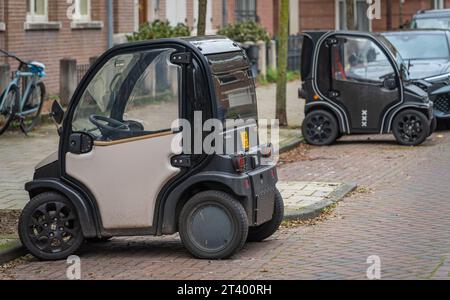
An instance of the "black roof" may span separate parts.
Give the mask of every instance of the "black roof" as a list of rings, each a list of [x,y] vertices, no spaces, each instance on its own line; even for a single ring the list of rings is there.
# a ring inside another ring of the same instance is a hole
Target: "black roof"
[[[188,42],[198,49],[201,53],[205,55],[221,53],[238,51],[242,51],[242,50],[237,43],[224,36],[217,36],[211,35],[213,36],[191,37],[180,38]]]

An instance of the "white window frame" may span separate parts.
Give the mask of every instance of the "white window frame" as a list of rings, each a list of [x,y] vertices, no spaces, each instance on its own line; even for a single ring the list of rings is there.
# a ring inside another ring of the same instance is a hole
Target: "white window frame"
[[[444,0],[434,0],[433,3],[433,9],[444,9],[445,5]]]
[[[77,22],[89,22],[91,19],[91,0],[86,0],[87,2],[87,15],[81,15],[81,11],[80,7],[81,3],[80,1],[82,0],[72,0],[75,2],[73,2],[75,7],[74,11],[73,20]]]
[[[335,29],[337,30],[341,29],[339,27],[340,22],[339,5],[340,2],[344,2],[344,6],[346,5],[346,1],[344,0],[335,0]],[[353,0],[354,11],[354,15],[355,21],[356,23],[357,17],[357,2],[366,2],[367,4],[367,0]],[[369,32],[372,32],[372,21],[370,18],[369,23]],[[436,0],[438,1],[440,0]]]
[[[27,0],[29,3],[30,12],[27,11],[26,20],[28,22],[48,22],[48,0],[44,0],[44,15],[38,15],[34,13],[35,9],[35,1],[37,0]]]

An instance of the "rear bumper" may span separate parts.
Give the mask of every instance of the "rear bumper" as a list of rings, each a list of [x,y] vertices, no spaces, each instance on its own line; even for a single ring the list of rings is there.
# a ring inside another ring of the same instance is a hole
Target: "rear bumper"
[[[249,215],[249,220],[250,226],[257,226],[265,223],[271,220],[273,216],[275,195],[276,189],[276,184],[278,180],[276,168],[275,166],[266,166],[268,167],[263,167],[248,173],[248,174],[252,188],[252,196],[248,204],[251,204],[251,218]]]

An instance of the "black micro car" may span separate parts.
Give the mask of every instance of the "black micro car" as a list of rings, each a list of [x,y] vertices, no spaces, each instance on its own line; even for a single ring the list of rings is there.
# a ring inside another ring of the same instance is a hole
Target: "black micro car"
[[[314,31],[304,33],[301,73],[303,81],[300,96],[306,99],[305,118],[302,128],[304,137],[308,143],[316,145],[328,145],[344,134],[393,133],[399,143],[405,145],[419,145],[432,133],[434,125],[433,105],[425,91],[410,82],[407,66],[393,45],[383,36],[369,33],[342,31]]]
[[[411,80],[420,87],[431,94],[430,97],[434,104],[434,112],[436,117],[440,119],[445,118],[450,118],[450,93],[444,93],[434,97],[433,92],[437,91],[450,84],[450,31],[446,30],[408,30],[406,31],[385,32],[383,34],[396,48],[407,63]]]
[[[283,201],[276,187],[277,178],[276,165],[262,161],[272,155],[267,148],[251,141],[251,134],[258,131],[255,87],[246,53],[231,40],[221,37],[204,37],[184,39],[165,39],[122,45],[107,51],[88,72],[79,85],[66,112],[55,102],[51,111],[56,122],[61,125],[59,150],[37,165],[33,180],[25,185],[31,199],[24,209],[19,221],[19,235],[24,246],[36,257],[47,260],[63,259],[75,252],[85,240],[106,239],[114,236],[169,235],[179,232],[183,244],[196,257],[210,259],[227,258],[240,249],[246,241],[261,241],[272,235],[277,229],[283,219]],[[224,130],[219,130],[219,141],[223,139],[225,144],[236,136],[236,142],[225,152],[206,152],[202,145],[210,132],[202,127],[203,121],[215,119],[220,123],[238,116],[247,121],[240,127],[224,125]],[[200,151],[190,151],[197,144],[188,138],[190,132],[200,139]],[[194,125],[187,130],[187,123],[179,124],[181,118]],[[201,113],[199,128],[195,116]]]

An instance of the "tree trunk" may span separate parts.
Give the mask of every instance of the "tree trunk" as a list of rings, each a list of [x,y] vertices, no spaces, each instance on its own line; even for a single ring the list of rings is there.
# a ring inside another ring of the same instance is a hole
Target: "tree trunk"
[[[197,35],[200,36],[204,36],[206,31],[206,24],[207,4],[207,0],[198,0],[198,14],[197,31]]]
[[[288,45],[288,37],[289,15],[289,0],[280,0],[280,9],[278,29],[279,31],[278,54],[278,70],[276,94],[276,117],[279,121],[279,126],[287,126],[286,100],[287,96],[287,67]]]
[[[346,24],[347,30],[356,30],[355,22],[354,5],[354,1],[352,0],[346,0],[345,4],[346,12]]]

